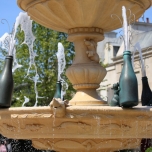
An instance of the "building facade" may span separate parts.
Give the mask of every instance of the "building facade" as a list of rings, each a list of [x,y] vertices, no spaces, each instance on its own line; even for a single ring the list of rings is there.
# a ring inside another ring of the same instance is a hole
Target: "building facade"
[[[123,56],[124,46],[123,39],[121,36],[117,37],[115,32],[105,33],[105,37],[104,41],[98,43],[97,51],[101,60],[106,66],[107,74],[102,83],[101,81],[100,87],[98,91],[101,97],[102,97],[109,102],[110,102],[113,95],[113,92],[111,88],[112,88],[113,84],[119,82],[119,79],[123,65]],[[136,22],[135,24],[131,25],[130,51],[133,53],[135,51],[134,46],[138,43],[139,43],[142,50],[142,53],[145,66],[146,70],[146,75],[148,78],[149,84],[152,89],[152,76],[151,78],[152,72],[151,68],[152,62],[152,25],[148,20],[145,24],[145,22]],[[134,62],[133,64],[134,70],[136,74],[138,82],[139,100],[140,102],[142,90],[142,83],[141,78],[142,80],[141,67],[141,63],[140,59],[139,54],[140,53],[136,52],[134,58]]]

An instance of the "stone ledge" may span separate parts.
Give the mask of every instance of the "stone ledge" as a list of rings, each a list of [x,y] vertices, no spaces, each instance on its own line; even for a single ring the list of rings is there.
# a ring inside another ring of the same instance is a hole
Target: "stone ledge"
[[[92,144],[90,150],[97,151],[97,149],[100,151],[104,149],[105,151],[112,150],[116,150],[120,149],[131,148],[130,149],[139,147],[141,138],[152,138],[152,122],[151,124],[152,117],[152,107],[137,107],[130,109],[123,109],[119,107],[97,106],[71,106],[66,108],[66,115],[61,118],[57,118],[54,114],[50,107],[47,107],[24,107],[18,108],[0,109],[0,130],[3,135],[9,138],[20,139],[29,139],[33,140],[33,145],[38,148],[40,148],[39,145],[42,144],[42,149],[51,149],[58,150],[62,152],[65,150],[70,152],[74,151],[70,147],[70,142],[74,147],[78,145],[77,150],[87,151],[89,144]],[[107,141],[108,142],[116,143],[111,147],[112,145],[106,146]],[[69,142],[69,147],[65,148],[65,141]],[[47,141],[51,144],[48,144],[41,141]],[[104,142],[104,146],[102,145]]]

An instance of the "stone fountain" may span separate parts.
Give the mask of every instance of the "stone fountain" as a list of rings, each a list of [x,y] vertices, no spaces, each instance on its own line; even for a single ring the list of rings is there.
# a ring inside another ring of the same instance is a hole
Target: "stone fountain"
[[[144,138],[152,138],[151,124],[152,114],[150,107],[137,107],[130,109],[123,109],[119,107],[108,107],[105,101],[97,95],[96,90],[106,74],[106,70],[99,64],[99,58],[96,52],[97,42],[104,39],[104,32],[110,31],[118,28],[122,26],[118,19],[112,19],[110,15],[115,14],[121,18],[121,9],[123,5],[128,9],[130,9],[137,19],[151,6],[151,0],[69,0],[17,0],[18,6],[28,13],[31,18],[32,19],[44,26],[62,32],[68,33],[68,40],[74,42],[76,54],[72,65],[66,72],[67,75],[73,86],[77,91],[75,96],[67,104],[59,100],[53,100],[50,106],[46,107],[16,108],[2,109],[0,112],[0,129],[2,134],[9,138],[24,139],[31,139],[34,147],[41,149],[51,149],[62,152],[74,152],[78,151],[85,152],[90,152],[113,151],[123,149],[134,149],[139,148],[141,139]]]

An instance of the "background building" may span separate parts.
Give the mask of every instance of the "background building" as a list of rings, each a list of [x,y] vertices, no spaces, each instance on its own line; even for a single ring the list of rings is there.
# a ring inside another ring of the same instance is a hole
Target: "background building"
[[[108,101],[110,101],[112,97],[113,92],[111,88],[114,83],[119,82],[119,79],[121,72],[123,64],[123,55],[124,47],[123,38],[122,38],[119,33],[119,37],[117,37],[117,33],[115,32],[110,32],[105,34],[105,39],[101,42],[98,43],[97,51],[101,60],[106,65],[107,74],[102,83],[101,81],[100,87],[98,91],[101,97],[108,97]],[[152,62],[152,25],[150,22],[149,24],[149,19],[147,18],[146,22],[137,22],[130,26],[131,36],[130,51],[134,52],[134,47],[137,42],[139,42],[140,46],[141,46],[144,62],[146,69],[146,75],[147,75],[150,87],[152,88],[152,76],[151,78],[152,72],[151,68]],[[139,100],[141,99],[142,85],[142,80],[141,82],[142,77],[141,70],[139,53],[137,51],[134,57],[134,70],[136,74],[138,82],[139,94]]]

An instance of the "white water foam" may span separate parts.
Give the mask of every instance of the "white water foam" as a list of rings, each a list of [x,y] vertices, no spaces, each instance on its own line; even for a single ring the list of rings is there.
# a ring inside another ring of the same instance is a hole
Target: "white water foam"
[[[58,51],[56,55],[57,55],[58,63],[58,81],[61,81],[62,87],[61,94],[61,98],[63,101],[63,96],[65,95],[67,88],[68,90],[68,84],[64,81],[66,80],[62,79],[61,75],[63,72],[65,68],[66,64],[65,55],[64,51],[64,47],[63,47],[62,43],[59,42],[58,45]]]

